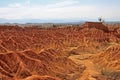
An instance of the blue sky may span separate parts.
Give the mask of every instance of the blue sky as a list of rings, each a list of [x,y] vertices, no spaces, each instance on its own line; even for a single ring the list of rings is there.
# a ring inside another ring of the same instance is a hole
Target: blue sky
[[[97,20],[99,16],[100,17],[104,18],[107,22],[107,20],[113,21],[112,20],[120,21],[120,0],[0,0],[0,18],[7,19],[50,19],[48,20],[57,19],[71,19],[75,20],[80,19],[80,20],[89,19]]]

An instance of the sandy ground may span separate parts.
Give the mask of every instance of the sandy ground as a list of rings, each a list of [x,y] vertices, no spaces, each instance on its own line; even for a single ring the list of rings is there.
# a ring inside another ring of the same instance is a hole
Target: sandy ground
[[[88,58],[91,56],[93,56],[93,54],[86,54],[84,55],[73,55],[68,58],[72,59],[75,63],[80,64],[82,64],[86,66],[86,71],[85,69],[81,77],[78,79],[76,80],[97,80],[91,76],[99,75],[100,72],[97,68],[96,70],[94,63]]]

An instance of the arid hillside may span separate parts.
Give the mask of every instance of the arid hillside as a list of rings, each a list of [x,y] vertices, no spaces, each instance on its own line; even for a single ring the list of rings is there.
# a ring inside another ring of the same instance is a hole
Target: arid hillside
[[[48,28],[43,28],[36,26],[24,27],[20,27],[17,25],[0,25],[0,80],[120,80],[120,29],[120,25],[114,26],[108,26],[98,22],[88,22],[81,26],[56,26]]]

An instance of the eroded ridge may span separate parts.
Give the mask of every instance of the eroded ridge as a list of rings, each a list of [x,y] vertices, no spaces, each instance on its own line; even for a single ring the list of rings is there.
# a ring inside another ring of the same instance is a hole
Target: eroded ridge
[[[0,28],[0,79],[5,80],[83,80],[94,80],[94,79],[98,80],[112,79],[119,80],[119,74],[120,66],[119,62],[120,62],[119,58],[120,48],[119,44],[120,40],[120,27],[110,26],[103,25],[103,24],[98,22],[98,23],[93,22],[91,23],[85,23],[84,25],[80,26],[57,26],[53,28],[41,28],[38,26],[24,27],[20,27],[17,25],[1,25]]]
[[[81,74],[85,68],[80,65],[75,64],[72,60],[69,59],[63,54],[58,51],[56,51],[52,49],[47,49],[49,50],[46,50],[42,52],[38,53],[38,54],[32,51],[25,51],[21,52],[11,53],[0,54],[0,63],[1,69],[0,67],[1,79],[7,80],[5,79],[24,79],[28,80],[28,76],[30,78],[35,75],[39,77],[39,76],[46,76],[46,75],[54,77],[58,77],[62,79],[69,79],[67,80],[75,79],[79,77],[80,77]],[[50,80],[56,80],[54,79],[50,78],[52,79]],[[42,77],[41,78],[40,80],[42,80]],[[50,77],[45,77],[48,78]]]

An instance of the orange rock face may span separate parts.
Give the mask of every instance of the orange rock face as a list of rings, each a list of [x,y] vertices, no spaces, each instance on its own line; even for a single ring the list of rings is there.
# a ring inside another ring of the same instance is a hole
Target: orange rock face
[[[87,22],[83,25],[85,29],[86,28],[96,28],[102,30],[106,32],[108,32],[108,27],[102,24],[104,23],[100,22]]]
[[[116,46],[111,46],[107,49],[106,50],[106,51],[102,53],[98,56],[97,55],[97,59],[96,57],[94,61],[98,63],[97,64],[102,68],[105,68],[109,70],[120,70],[120,61],[119,63],[120,59],[120,45],[114,45]]]
[[[0,54],[0,67],[1,65],[0,73],[2,74],[1,79],[7,78],[7,77],[11,79],[12,80],[13,78],[18,79],[24,79],[33,75],[38,75],[43,76],[47,75],[56,77],[60,77],[62,79],[67,77],[68,75],[68,79],[69,77],[70,79],[69,74],[75,74],[71,77],[74,78],[76,78],[80,76],[80,75],[84,69],[84,67],[80,67],[82,66],[76,64],[66,57],[61,53],[57,51],[50,49],[39,53],[38,54],[32,51],[28,51],[8,53]],[[51,80],[55,80],[57,79],[52,79],[51,77]],[[43,80],[44,78],[43,79],[41,78],[40,80]]]
[[[24,28],[17,26],[10,26],[4,25],[0,26],[0,79],[5,80],[78,80],[92,80],[92,77],[93,78],[97,80],[97,78],[101,79],[107,79],[106,77],[100,76],[104,70],[108,70],[106,71],[112,70],[116,71],[120,70],[119,58],[120,45],[119,47],[120,38],[119,27],[115,28],[116,27],[107,27],[103,25],[100,24],[102,23],[87,23],[82,27],[77,26],[71,27],[61,27],[49,28],[29,27],[24,27]],[[98,69],[99,68],[102,72],[98,71],[97,70],[93,71],[90,69],[96,69],[92,67],[99,65]],[[93,66],[88,66],[88,64],[92,65]],[[98,73],[100,74],[95,75]]]

